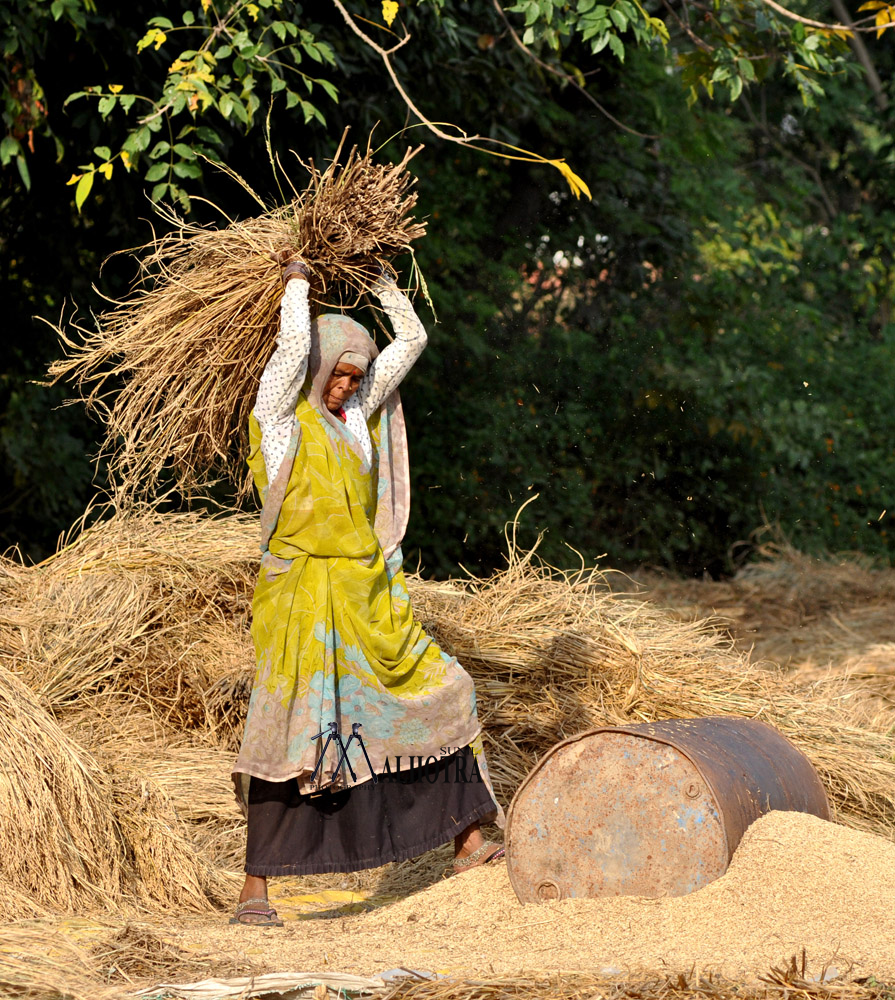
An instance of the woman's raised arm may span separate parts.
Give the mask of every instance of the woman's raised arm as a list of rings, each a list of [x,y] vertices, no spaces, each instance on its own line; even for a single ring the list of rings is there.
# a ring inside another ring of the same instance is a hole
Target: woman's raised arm
[[[379,299],[393,327],[395,338],[372,362],[357,392],[358,401],[363,410],[364,417],[368,419],[382,403],[398,386],[417,360],[427,344],[427,335],[408,298],[391,279],[383,276],[373,290]]]
[[[269,482],[273,482],[285,456],[293,428],[295,406],[307,373],[311,338],[311,324],[308,298],[309,286],[306,266],[292,264],[284,272],[286,284],[280,307],[280,329],[275,350],[262,374],[253,412],[262,431],[261,448]]]

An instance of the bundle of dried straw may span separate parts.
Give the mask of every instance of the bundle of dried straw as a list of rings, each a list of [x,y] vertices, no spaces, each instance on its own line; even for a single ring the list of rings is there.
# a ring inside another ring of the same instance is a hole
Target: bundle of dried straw
[[[63,732],[22,680],[0,665],[0,881],[0,898],[14,913],[43,906],[71,911],[78,904],[97,905],[121,890],[123,850],[106,798],[104,774],[94,760]]]
[[[638,574],[638,581],[648,589],[652,598],[689,616],[715,611],[726,619],[731,634],[743,648],[752,647],[753,656],[772,658],[794,676],[792,680],[813,688],[821,684],[858,686],[873,696],[880,711],[891,710],[895,703],[895,569],[859,553],[811,555],[796,550],[775,528],[766,527],[756,534],[773,536],[755,548],[759,560],[745,565],[732,579],[719,581],[686,581],[650,573]]]
[[[161,212],[173,230],[142,248],[141,280],[134,292],[98,317],[95,331],[76,326],[78,340],[58,329],[70,355],[49,368],[54,379],[75,379],[85,400],[106,422],[105,446],[112,472],[128,495],[147,495],[157,486],[167,469],[187,494],[224,475],[244,494],[250,488],[246,472],[247,422],[263,367],[274,349],[282,291],[281,262],[300,256],[312,269],[312,305],[345,308],[357,303],[395,256],[412,250],[412,242],[425,234],[425,223],[415,221],[411,213],[417,198],[407,164],[416,151],[409,150],[398,164],[374,164],[370,146],[362,156],[356,147],[340,162],[344,139],[334,158],[324,171],[309,163],[310,181],[288,204],[270,208],[252,191],[265,213],[219,230],[185,222],[170,212]]]

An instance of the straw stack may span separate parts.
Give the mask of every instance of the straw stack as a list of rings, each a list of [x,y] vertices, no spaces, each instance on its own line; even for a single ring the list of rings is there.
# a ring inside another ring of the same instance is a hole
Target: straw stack
[[[221,898],[228,883],[212,884],[206,862],[237,866],[244,832],[226,782],[251,690],[254,656],[247,625],[256,571],[256,519],[242,515],[214,518],[193,514],[162,515],[147,507],[135,514],[114,516],[82,533],[55,556],[34,568],[5,566],[5,600],[0,610],[0,654],[55,714],[68,737],[83,744],[126,790],[129,775],[152,775],[136,799],[163,817],[161,824],[136,812],[118,822],[154,835],[166,824],[193,846],[188,897]],[[476,680],[479,709],[497,792],[505,805],[537,759],[561,739],[597,725],[721,714],[761,717],[793,740],[818,766],[842,822],[891,837],[895,828],[895,770],[886,721],[874,722],[861,698],[846,685],[824,684],[807,689],[774,666],[753,663],[709,620],[683,622],[648,602],[612,593],[599,573],[561,573],[539,565],[533,555],[512,551],[508,568],[487,580],[440,583],[408,579],[416,614],[446,650],[457,656]],[[144,899],[158,898],[163,890],[152,871],[146,871]]]
[[[94,760],[68,737],[21,680],[0,664],[0,887],[6,912],[32,911],[43,906],[66,910],[103,904],[120,892],[124,859],[122,844],[107,800],[105,776]]]
[[[236,883],[200,853],[187,838],[186,829],[164,789],[146,772],[147,758],[127,754],[128,742],[108,746],[100,759],[88,752],[39,704],[36,695],[6,667],[0,666],[0,900],[8,911],[23,914],[127,909],[132,908],[206,910],[231,896]],[[78,735],[103,733],[106,719],[95,713]]]
[[[497,787],[508,799],[539,756],[560,740],[591,727],[661,719],[729,715],[757,717],[779,729],[811,759],[824,781],[840,822],[895,837],[895,761],[891,756],[890,717],[874,719],[866,704],[846,680],[807,688],[773,664],[752,663],[710,619],[680,621],[649,602],[611,593],[604,578],[595,573],[561,573],[536,564],[529,554],[516,558],[512,553],[508,569],[488,580],[449,585],[416,584],[410,588],[416,613],[443,645],[461,660],[475,678]]]
[[[798,551],[778,535],[755,550],[760,559],[745,566],[730,580],[716,581],[681,580],[643,572],[636,577],[650,598],[689,616],[715,612],[724,616],[730,632],[740,648],[751,649],[754,657],[770,657],[793,675],[793,681],[816,691],[819,684],[846,685],[851,693],[871,697],[878,711],[891,714],[895,705],[895,569],[856,553],[810,556]]]

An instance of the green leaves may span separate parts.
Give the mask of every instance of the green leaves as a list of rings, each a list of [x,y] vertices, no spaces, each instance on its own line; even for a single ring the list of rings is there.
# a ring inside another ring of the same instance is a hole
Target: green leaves
[[[170,168],[167,163],[156,163],[149,168],[144,175],[147,182],[152,182],[157,181],[166,176],[169,172]]]
[[[9,134],[0,141],[0,163],[5,166],[14,158],[21,153],[21,147],[19,141]]]
[[[183,133],[185,125],[218,125],[221,134],[206,143],[211,154],[220,157],[235,131],[248,135],[272,101],[287,121],[301,127],[326,123],[327,101],[338,102],[341,95],[334,72],[355,73],[353,44],[363,53],[363,44],[330,24],[325,34],[307,15],[314,7],[287,0],[222,5],[211,0],[183,0],[175,16],[150,16],[140,37],[132,37],[131,51],[140,54],[138,82],[129,83],[127,94],[119,84],[86,87],[69,95],[65,102],[91,100],[102,130],[90,140],[110,149],[107,164],[126,152],[126,166],[148,159],[136,176],[142,176],[164,154],[169,160],[168,184],[198,180],[197,133]],[[633,49],[664,50],[673,31],[677,67],[667,66],[682,81],[692,103],[701,93],[735,103],[745,90],[779,67],[809,105],[821,95],[823,76],[840,70],[844,39],[782,18],[762,4],[711,4],[684,24],[669,15],[668,23],[641,0],[518,0],[506,10],[523,42],[538,59],[548,60],[585,90],[589,76],[562,57],[576,43],[610,63],[629,63]],[[73,21],[93,9],[91,0],[46,0],[34,6],[37,18]],[[468,43],[444,0],[428,0],[440,32],[459,48]],[[43,114],[32,101],[32,106],[8,112],[12,119],[39,119]],[[163,139],[178,150],[147,157],[149,146]],[[24,180],[28,166],[21,149],[3,165],[15,160]],[[123,140],[118,132],[124,122],[127,133]],[[339,40],[339,67],[333,41]]]
[[[88,87],[69,95],[65,104],[81,99],[94,99],[99,118],[108,122],[116,112],[131,120],[127,136],[114,156],[111,144],[97,147],[107,152],[103,160],[107,165],[120,156],[129,170],[144,155],[151,161],[141,174],[152,189],[152,199],[173,198],[188,206],[188,197],[179,182],[200,181],[202,174],[198,154],[214,159],[222,154],[224,141],[220,133],[204,123],[212,112],[248,132],[255,124],[264,100],[285,93],[284,110],[297,112],[303,124],[326,122],[316,96],[320,92],[327,100],[338,101],[339,91],[332,81],[309,74],[302,67],[303,62],[318,67],[333,67],[337,64],[332,46],[318,36],[306,20],[299,19],[292,0],[270,0],[234,5],[224,15],[207,0],[198,0],[185,8],[177,25],[169,16],[151,16],[142,36],[136,42],[136,51],[159,50],[182,38],[188,41],[161,76],[147,79],[147,94],[122,93],[122,86]],[[91,191],[96,172],[111,176],[111,167],[86,172],[75,194],[79,210]],[[164,130],[178,133],[176,140],[157,135]],[[65,5],[78,4],[81,0],[59,0]],[[155,134],[159,137],[148,153]]]
[[[80,214],[81,209],[92,189],[95,173],[92,171],[83,175],[78,181],[75,192],[75,202],[77,210]]]
[[[822,78],[841,70],[845,43],[842,32],[815,29],[781,16],[758,3],[750,21],[739,4],[716,3],[697,18],[686,13],[686,31],[678,31],[675,43],[681,75],[692,105],[701,90],[714,98],[717,84],[722,84],[723,99],[734,103],[749,84],[758,81],[760,71],[766,74],[776,60],[796,85],[807,107],[823,94]],[[622,63],[629,45],[668,47],[672,27],[683,26],[685,21],[668,21],[649,13],[640,0],[615,0],[611,3],[581,0],[576,3],[556,3],[551,0],[520,0],[506,10],[520,16],[523,45],[549,49],[560,56],[566,39],[577,38],[589,44],[590,52],[595,56],[606,50]]]
[[[148,149],[152,137],[152,133],[149,127],[144,125],[131,131],[127,138],[122,145],[122,149],[130,154],[134,159],[140,153]]]
[[[524,29],[522,40],[525,45],[543,44],[559,53],[563,37],[577,37],[590,44],[591,53],[597,54],[607,48],[621,62],[625,57],[625,43],[620,36],[631,32],[636,43],[648,45],[657,40],[664,44],[668,41],[669,33],[665,23],[659,18],[648,15],[638,0],[614,0],[612,4],[598,3],[594,0],[581,0],[574,9],[568,4],[554,4],[551,0],[522,0],[507,10],[524,15]]]
[[[7,135],[0,142],[0,165],[5,166],[14,161],[25,189],[30,191],[31,183],[30,172],[20,142],[15,137]]]

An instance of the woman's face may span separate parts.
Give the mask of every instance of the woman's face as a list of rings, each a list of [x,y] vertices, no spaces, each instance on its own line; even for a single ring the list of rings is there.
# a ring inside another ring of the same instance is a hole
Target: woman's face
[[[335,413],[352,397],[357,390],[363,376],[363,372],[352,364],[340,361],[335,367],[327,382],[322,394],[322,401],[328,410]]]

